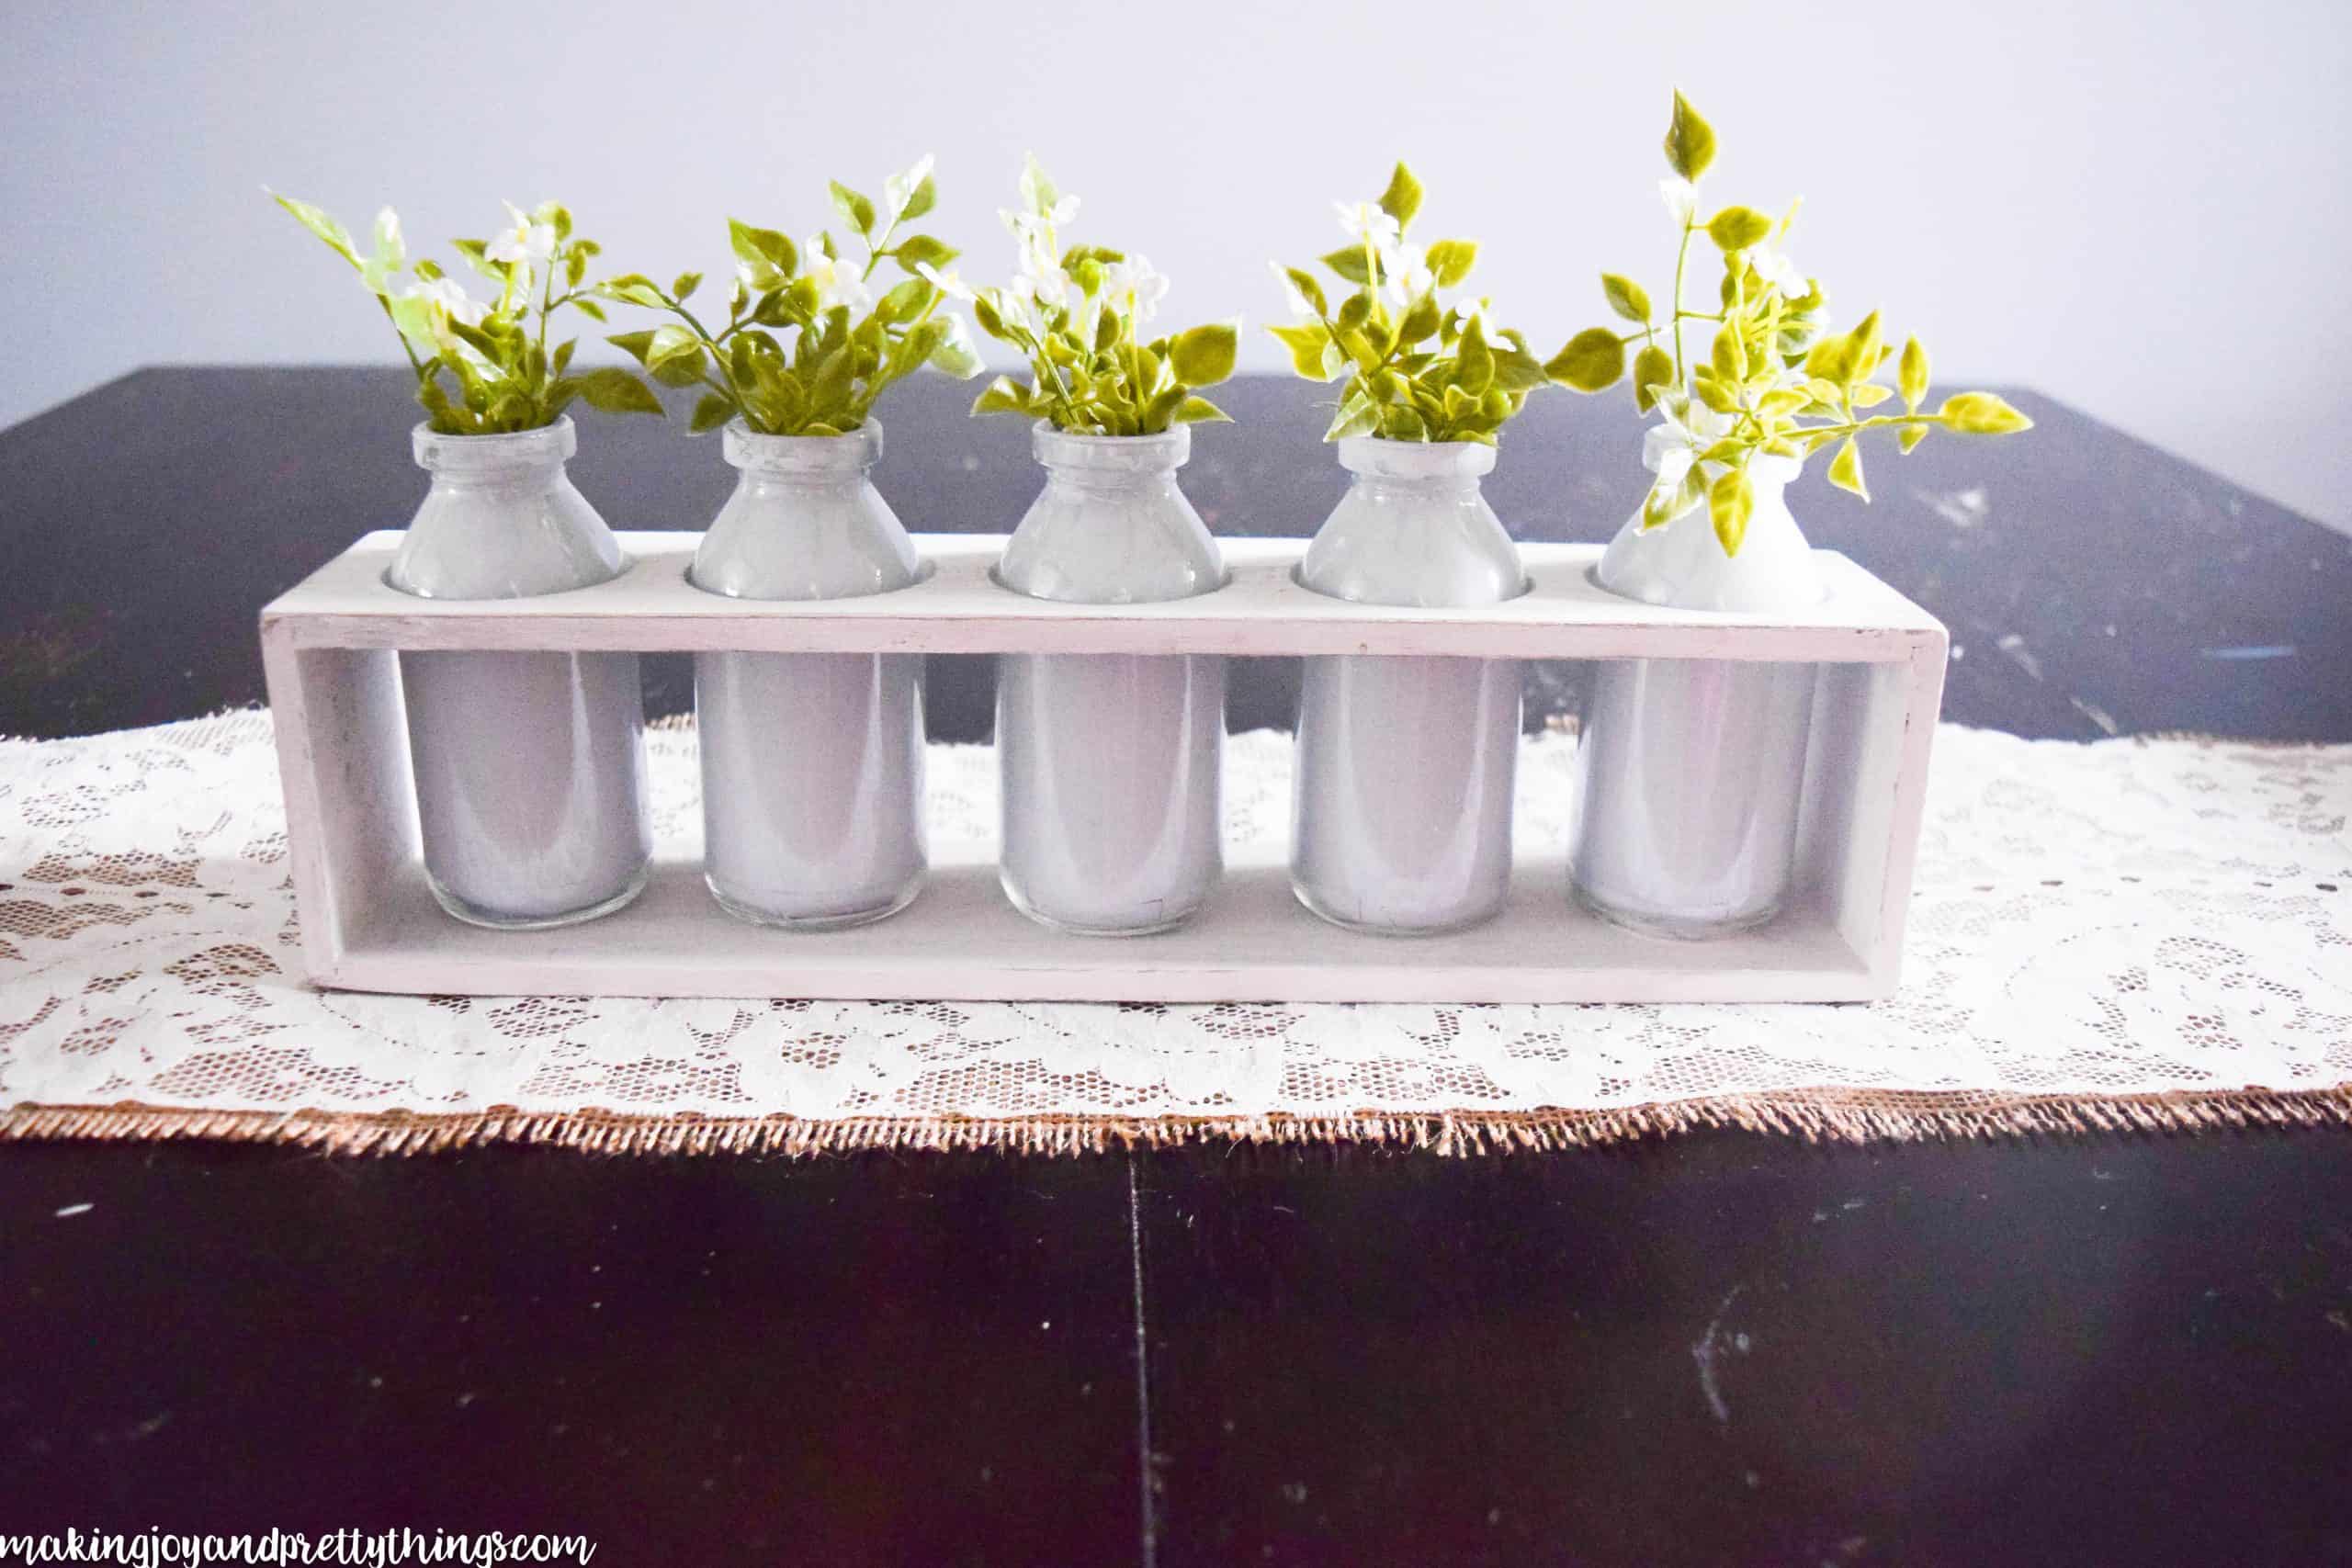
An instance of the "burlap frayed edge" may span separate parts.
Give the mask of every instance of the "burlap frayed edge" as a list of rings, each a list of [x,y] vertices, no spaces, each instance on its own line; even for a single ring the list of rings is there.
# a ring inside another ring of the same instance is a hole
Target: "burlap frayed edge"
[[[1704,1130],[1737,1129],[1836,1144],[2352,1125],[2352,1084],[2306,1091],[2187,1091],[2098,1097],[2019,1097],[1840,1089],[1708,1098],[1614,1109],[1185,1117],[876,1117],[823,1120],[629,1115],[599,1110],[548,1114],[505,1110],[467,1114],[278,1112],[141,1106],[19,1106],[0,1114],[0,1140],[211,1140],[295,1145],[334,1154],[418,1155],[499,1144],[522,1144],[607,1154],[820,1156],[874,1150],[961,1150],[1064,1156],[1221,1142],[1285,1145],[1358,1143],[1455,1156],[1598,1146]]]

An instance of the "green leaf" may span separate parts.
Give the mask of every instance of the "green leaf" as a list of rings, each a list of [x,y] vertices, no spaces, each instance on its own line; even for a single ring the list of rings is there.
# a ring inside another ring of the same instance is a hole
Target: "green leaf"
[[[1547,378],[1542,363],[1528,353],[1497,346],[1495,356],[1496,365],[1494,387],[1509,393],[1524,393],[1544,384]]]
[[[1675,94],[1670,125],[1663,144],[1669,166],[1683,178],[1696,181],[1711,164],[1715,150],[1715,137],[1712,129],[1678,89]]]
[[[1333,441],[1372,434],[1378,426],[1378,409],[1370,400],[1351,391],[1339,405],[1332,423],[1327,431],[1324,440]]]
[[[928,265],[935,269],[944,268],[962,253],[929,235],[912,235],[894,246],[891,253],[899,266],[908,273],[914,274],[919,265]]]
[[[617,413],[644,412],[659,416],[665,411],[652,389],[633,374],[616,367],[605,367],[591,369],[578,378],[582,395],[590,405],[603,412]]]
[[[1378,199],[1378,206],[1396,220],[1401,230],[1409,227],[1422,202],[1423,188],[1408,166],[1401,161],[1396,164],[1386,188]]]
[[[1028,390],[1005,376],[1000,375],[995,378],[975,400],[971,412],[974,415],[998,412],[1026,413],[1032,412]]]
[[[506,275],[503,265],[489,260],[486,254],[486,243],[477,239],[458,239],[451,242],[452,248],[464,256],[480,275],[503,284]]]
[[[692,386],[701,381],[705,361],[702,343],[695,334],[684,327],[673,323],[657,328],[641,361],[658,380],[673,387]]]
[[[1868,377],[1876,369],[1883,356],[1883,345],[1881,333],[1880,312],[1872,310],[1846,335],[1849,358],[1845,380],[1850,383]]]
[[[960,379],[970,379],[985,367],[961,324],[960,318],[941,318],[944,334],[929,355],[927,362],[931,367]]]
[[[920,218],[932,210],[936,201],[936,186],[934,178],[927,174],[910,194],[905,207],[899,215],[901,222]]]
[[[560,378],[568,367],[576,351],[577,344],[576,339],[561,343],[554,352],[550,364],[551,372],[554,377]]]
[[[734,254],[750,267],[752,276],[751,281],[753,290],[765,291],[784,284],[797,271],[797,254],[792,239],[779,231],[757,228],[729,218],[729,222],[730,247]]]
[[[1996,394],[1989,392],[1973,391],[1956,394],[1945,400],[1938,413],[1956,432],[1973,434],[2006,434],[2031,428],[2032,421]]]
[[[1852,344],[1846,333],[1822,339],[1808,351],[1804,367],[1806,375],[1841,391],[1844,385],[1852,378],[1853,360]]]
[[[1651,304],[1645,291],[1635,282],[1620,275],[1603,274],[1601,279],[1605,299],[1614,311],[1626,320],[1646,325],[1651,318]]]
[[[1707,222],[1706,229],[1711,238],[1726,253],[1744,250],[1764,241],[1772,231],[1772,220],[1765,215],[1744,206],[1732,206],[1720,210]]]
[[[1637,406],[1641,412],[1650,412],[1657,402],[1659,389],[1671,387],[1674,377],[1674,363],[1671,354],[1653,342],[1645,346],[1634,358],[1633,373]]]
[[[667,309],[667,304],[655,285],[642,275],[629,274],[605,281],[597,286],[598,291],[607,298],[650,309]]]
[[[275,201],[311,232],[356,267],[362,265],[348,231],[340,223],[318,206],[274,192],[269,192]]]
[[[919,277],[910,277],[901,281],[884,292],[874,307],[874,316],[886,323],[898,323],[911,321],[930,303],[933,290],[928,282]]]
[[[1929,367],[1927,353],[1914,335],[1906,341],[1898,364],[1898,386],[1906,412],[1916,412],[1928,389]]]
[[[698,401],[692,413],[689,429],[691,434],[703,434],[725,425],[737,413],[733,402],[724,395],[716,391],[705,394]]]
[[[1452,385],[1473,398],[1481,394],[1491,385],[1495,371],[1495,357],[1485,339],[1483,327],[1478,319],[1473,318],[1455,346],[1455,368]]]
[[[1330,341],[1326,328],[1317,322],[1295,326],[1275,326],[1269,330],[1289,349],[1295,373],[1307,379],[1320,382],[1330,379],[1324,351]]]
[[[1925,438],[1932,427],[1925,423],[1905,425],[1899,432],[1897,439],[1898,452],[1906,456]]]
[[[833,205],[846,221],[861,235],[871,236],[876,218],[874,206],[870,199],[838,181],[831,181],[829,186]]]
[[[1408,347],[1423,342],[1438,333],[1442,318],[1442,313],[1433,290],[1423,293],[1414,299],[1397,324],[1396,346]]]
[[[1465,279],[1476,263],[1478,248],[1475,242],[1461,239],[1437,241],[1430,246],[1425,256],[1439,288],[1456,288]]]
[[[1727,557],[1736,557],[1753,512],[1754,495],[1746,469],[1736,468],[1724,472],[1712,485],[1707,495],[1713,530]]]
[[[646,363],[656,333],[653,330],[641,331],[608,335],[605,341],[623,349],[641,365]]]
[[[603,323],[607,318],[603,309],[593,300],[583,298],[572,299],[571,305],[591,319]]]
[[[697,272],[686,272],[679,275],[673,283],[671,292],[673,298],[683,302],[694,293],[702,280],[703,275]]]
[[[1849,434],[1839,448],[1828,469],[1827,477],[1832,484],[1859,496],[1866,502],[1871,500],[1864,478],[1861,457],[1856,438]]]
[[[1735,327],[1726,325],[1715,334],[1711,346],[1711,363],[1717,375],[1724,380],[1735,384],[1744,382],[1748,375],[1749,366],[1743,341]]]
[[[1577,333],[1544,367],[1547,378],[1581,392],[1598,392],[1614,384],[1623,376],[1625,361],[1624,345],[1614,329],[1598,326]]]
[[[1283,275],[1293,287],[1298,290],[1317,315],[1328,314],[1329,308],[1327,297],[1319,283],[1311,274],[1297,268],[1286,268]]]
[[[1346,247],[1328,254],[1320,258],[1323,264],[1344,280],[1361,287],[1369,281],[1365,253],[1362,247]]]
[[[1417,409],[1408,404],[1383,407],[1379,415],[1379,434],[1385,439],[1411,441],[1426,441],[1430,439],[1430,431],[1426,421]]]
[[[1194,395],[1186,394],[1168,417],[1176,423],[1230,422],[1230,416],[1206,399]]]
[[[1220,383],[1233,373],[1238,354],[1238,321],[1198,325],[1177,335],[1171,345],[1169,358],[1179,381],[1189,388]]]

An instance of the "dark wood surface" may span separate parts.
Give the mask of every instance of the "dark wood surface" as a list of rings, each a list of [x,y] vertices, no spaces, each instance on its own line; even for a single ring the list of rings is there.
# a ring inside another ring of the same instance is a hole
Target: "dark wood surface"
[[[615,1563],[2275,1563],[2352,1560],[2352,1134],[2316,1132],[1834,1148],[1725,1132],[1584,1153],[1453,1160],[1380,1150],[1206,1147],[1056,1161],[980,1155],[632,1160],[507,1148],[414,1159],[333,1159],[281,1148],[51,1144],[0,1147],[0,1529],[535,1528],[588,1533]],[[1998,448],[1946,440],[1874,465],[1871,511],[1809,479],[1797,503],[1815,543],[1851,554],[1947,619],[1956,642],[1946,716],[2041,737],[2189,730],[2352,740],[2352,544],[2043,399],[2015,393],[2041,428]],[[143,371],[0,435],[0,733],[59,735],[184,717],[260,697],[254,612],[364,528],[400,526],[418,494],[401,376],[375,370]],[[1307,388],[1249,379],[1221,398],[1244,423],[1201,434],[1186,488],[1222,533],[1305,534],[1340,492]],[[1003,530],[1035,485],[1018,426],[961,419],[964,389],[929,383],[895,396],[881,484],[911,528]],[[1601,539],[1640,491],[1628,411],[1555,394],[1513,426],[1489,494],[1521,537]],[[575,477],[616,527],[697,527],[728,486],[716,449],[652,423],[587,426]],[[985,731],[986,665],[941,661],[933,709],[941,734]],[[1283,720],[1287,670],[1266,663],[1237,681],[1236,725]],[[1574,707],[1566,669],[1539,678],[1540,706]],[[684,705],[683,667],[667,663],[652,700]]]

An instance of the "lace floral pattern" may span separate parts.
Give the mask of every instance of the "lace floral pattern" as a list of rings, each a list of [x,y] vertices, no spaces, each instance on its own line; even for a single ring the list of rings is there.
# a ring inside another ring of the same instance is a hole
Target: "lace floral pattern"
[[[313,992],[299,983],[300,956],[267,714],[240,715],[60,742],[0,741],[0,1105],[114,1105],[273,1112],[566,1113],[850,1119],[1218,1119],[1589,1111],[1795,1090],[2023,1096],[2326,1089],[2352,1079],[2352,747],[2276,748],[2201,739],[2042,743],[1947,726],[1939,735],[1902,993],[1880,1006],[1170,1006],[390,997]],[[1234,739],[1227,764],[1230,840],[1285,831],[1288,740],[1261,732]],[[1521,794],[1522,844],[1565,845],[1574,740],[1548,735],[1526,742]],[[978,828],[993,817],[993,756],[986,748],[937,747],[930,761],[939,831]],[[697,818],[693,731],[669,728],[649,736],[658,834],[689,840]]]

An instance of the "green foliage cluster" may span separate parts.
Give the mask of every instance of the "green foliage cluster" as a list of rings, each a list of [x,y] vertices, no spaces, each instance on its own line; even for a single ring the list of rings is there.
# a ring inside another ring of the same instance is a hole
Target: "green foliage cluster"
[[[569,371],[576,339],[548,346],[551,317],[568,307],[599,321],[605,319],[585,276],[597,243],[575,233],[571,213],[559,203],[546,202],[526,214],[509,204],[509,226],[489,240],[456,240],[452,247],[498,290],[492,302],[479,301],[429,256],[410,262],[397,214],[388,206],[378,215],[369,253],[363,255],[344,226],[316,205],[272,193],[275,200],[356,269],[396,329],[418,381],[417,395],[433,430],[450,434],[510,434],[550,425],[578,399],[605,412],[662,413],[657,395],[635,375],[618,367]]]
[[[1364,435],[1408,441],[1495,443],[1501,425],[1520,412],[1530,391],[1545,384],[1552,367],[1535,358],[1520,331],[1498,326],[1484,298],[1441,304],[1440,291],[1462,286],[1476,261],[1478,246],[1468,239],[1444,239],[1422,248],[1408,236],[1425,191],[1408,165],[1399,162],[1376,202],[1334,203],[1351,243],[1321,257],[1321,264],[1351,288],[1334,310],[1320,282],[1307,270],[1274,264],[1298,322],[1269,329],[1289,349],[1295,372],[1311,380],[1346,379],[1326,440]]]
[[[1777,222],[1753,209],[1732,205],[1702,219],[1695,183],[1714,160],[1715,132],[1679,92],[1663,147],[1672,173],[1660,188],[1680,231],[1669,307],[1660,313],[1638,283],[1613,273],[1600,278],[1606,302],[1632,330],[1600,325],[1578,333],[1555,363],[1556,378],[1578,390],[1600,392],[1625,377],[1627,350],[1634,346],[1631,377],[1638,408],[1657,412],[1677,438],[1642,509],[1645,527],[1663,526],[1705,504],[1725,555],[1737,554],[1755,504],[1749,466],[1758,454],[1801,460],[1829,446],[1838,446],[1828,471],[1831,482],[1868,500],[1858,435],[1875,429],[1895,430],[1900,453],[1908,454],[1934,427],[1973,435],[2008,434],[2030,428],[2031,421],[1992,392],[1951,394],[1932,412],[1925,412],[1929,359],[1915,336],[1896,353],[1874,310],[1843,333],[1828,333],[1822,285],[1800,273],[1779,249],[1794,218],[1794,206]],[[1686,308],[1684,280],[1695,238],[1703,233],[1721,254],[1724,270],[1713,311]],[[1685,352],[1685,322],[1714,324],[1705,357]],[[1893,389],[1871,378],[1891,357],[1897,367]],[[1902,414],[1865,412],[1899,395]]]
[[[926,364],[967,379],[982,368],[961,319],[939,307],[958,287],[942,269],[960,253],[930,234],[899,232],[902,226],[929,214],[937,200],[932,157],[928,157],[886,181],[880,204],[837,181],[830,186],[834,209],[865,254],[854,263],[826,230],[797,245],[783,231],[729,220],[729,242],[736,262],[725,327],[713,333],[686,304],[702,282],[702,274],[682,274],[665,289],[639,273],[611,278],[597,289],[606,299],[668,313],[675,321],[609,337],[665,386],[706,388],[690,418],[691,432],[703,434],[740,416],[755,434],[829,437],[859,429],[884,389]],[[887,258],[906,276],[876,293],[874,274]]]
[[[1060,430],[1082,434],[1135,435],[1162,433],[1177,423],[1226,420],[1224,412],[1193,389],[1224,380],[1233,372],[1238,345],[1238,321],[1204,324],[1145,341],[1139,330],[1154,317],[1169,283],[1145,258],[1101,246],[1063,247],[1059,231],[1076,219],[1080,197],[1061,192],[1032,155],[1020,180],[1021,209],[1001,214],[1020,245],[1019,273],[1007,285],[972,291],[958,284],[983,332],[1019,349],[1030,363],[1029,384],[999,375],[974,402],[973,413],[1011,413],[1046,420]]]

